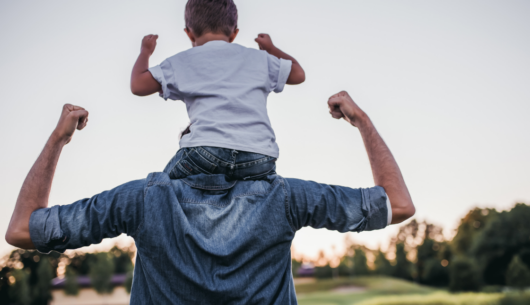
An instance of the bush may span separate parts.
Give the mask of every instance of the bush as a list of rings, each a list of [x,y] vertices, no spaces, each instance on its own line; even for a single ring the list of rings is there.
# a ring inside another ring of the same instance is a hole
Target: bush
[[[432,258],[433,259],[428,259],[425,263],[423,270],[423,274],[421,276],[422,282],[428,285],[435,286],[446,286],[449,280],[448,267],[444,267],[438,259]]]
[[[499,305],[525,305],[530,304],[530,295],[526,294],[525,295],[519,294],[517,295],[509,295],[505,297],[500,300]]]
[[[434,293],[435,294],[423,295],[411,295],[395,296],[379,297],[355,304],[357,305],[498,305],[500,299],[504,296],[500,294],[466,293],[462,294]],[[502,304],[505,305],[513,305],[511,304]]]
[[[326,266],[319,267],[315,267],[315,277],[319,279],[332,278],[333,276],[333,269],[328,265],[324,265]]]
[[[489,286],[484,286],[481,290],[481,292],[486,293],[499,293],[503,291],[503,286],[495,285],[487,285]]]
[[[66,269],[65,288],[64,290],[66,295],[69,295],[76,296],[79,294],[79,290],[78,277],[77,273],[71,266],[67,266]]]
[[[506,275],[506,282],[508,286],[521,289],[525,288],[530,286],[530,271],[527,266],[526,266],[518,255],[515,255],[508,267]]]
[[[480,284],[477,270],[474,263],[469,259],[461,257],[452,261],[450,265],[450,278],[449,289],[454,292],[463,291],[478,291]]]
[[[90,266],[89,276],[93,287],[100,294],[112,293],[114,287],[111,284],[111,279],[115,269],[114,262],[108,253],[102,252],[104,253],[96,253],[96,261],[91,263]]]

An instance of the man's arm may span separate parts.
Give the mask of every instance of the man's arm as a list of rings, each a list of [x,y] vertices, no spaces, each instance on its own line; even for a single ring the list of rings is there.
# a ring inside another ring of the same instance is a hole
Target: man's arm
[[[156,41],[159,35],[148,35],[143,38],[142,43],[141,52],[133,68],[131,76],[131,91],[134,95],[141,96],[146,96],[161,91],[161,85],[154,79],[152,75],[149,71],[149,58],[153,53],[156,47]]]
[[[343,91],[333,96],[329,99],[328,104],[332,117],[336,119],[344,118],[348,122],[359,129],[370,161],[375,184],[384,188],[390,201],[392,210],[392,224],[400,223],[411,217],[415,214],[415,209],[410,195],[399,168],[391,152],[375,128],[370,119],[355,103],[347,93]]]
[[[64,106],[60,119],[56,128],[50,137],[40,155],[28,174],[24,182],[18,197],[15,208],[6,235],[6,241],[11,245],[25,249],[34,249],[34,245],[30,237],[29,224],[30,216],[34,211],[48,206],[48,200],[55,171],[63,146],[70,142],[73,135],[76,129],[81,130],[85,127],[88,121],[88,111],[80,107],[67,104]]]
[[[286,83],[290,85],[295,85],[303,83],[305,80],[305,73],[303,69],[296,59],[274,46],[270,37],[268,34],[259,34],[255,40],[258,44],[260,49],[266,51],[270,54],[282,59],[292,60],[292,64],[291,71]]]

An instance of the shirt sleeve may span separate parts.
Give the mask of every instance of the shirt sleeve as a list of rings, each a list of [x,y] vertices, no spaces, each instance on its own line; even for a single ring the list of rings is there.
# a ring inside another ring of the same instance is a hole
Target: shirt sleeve
[[[160,64],[160,65],[150,68],[149,67],[149,71],[157,82],[161,84],[162,91],[159,95],[166,100],[168,99],[175,100],[183,100],[182,95],[178,89],[178,86],[175,80],[175,71],[169,59],[167,59]]]
[[[270,87],[270,91],[275,91],[273,92],[279,93],[283,91],[285,85],[290,74],[292,65],[292,61],[278,58],[274,56],[267,53],[269,74]]]
[[[295,179],[286,179],[288,194],[289,208],[292,224],[295,230],[299,230],[303,227],[308,226],[315,228],[325,228],[342,232],[348,232],[353,231],[358,232],[375,230],[385,228],[388,224],[388,218],[387,195],[383,188],[378,186],[365,189],[354,189],[346,187],[322,184],[314,182]]]
[[[99,243],[105,238],[112,238],[124,233],[134,237],[143,216],[143,207],[145,180],[138,180],[124,184],[114,189],[94,196],[88,199],[84,199],[68,205],[40,209],[33,212],[30,218],[30,238],[39,252],[48,253],[53,250],[62,253],[68,249],[75,249],[93,244]]]

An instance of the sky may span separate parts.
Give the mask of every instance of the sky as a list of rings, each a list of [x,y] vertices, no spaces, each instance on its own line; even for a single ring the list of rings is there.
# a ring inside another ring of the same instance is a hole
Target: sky
[[[391,1],[237,0],[240,34],[234,43],[257,49],[254,39],[259,33],[268,33],[277,47],[295,57],[306,71],[306,83],[296,86],[289,86],[280,94],[271,94],[268,100],[269,115],[281,150],[277,168],[279,175],[357,188],[370,187],[374,184],[366,154],[358,131],[343,121],[332,120],[327,109],[327,97],[345,89],[369,115],[396,158],[416,206],[416,218],[443,226],[449,238],[462,217],[473,207],[494,207],[501,210],[510,208],[517,202],[530,203],[530,26],[530,2],[525,0]],[[21,1],[0,0],[0,236],[4,235],[23,180],[56,124],[63,104],[70,103],[85,107],[90,113],[90,124],[65,147],[57,169],[49,204],[69,204],[132,180],[144,178],[151,172],[161,171],[178,149],[178,134],[189,122],[184,104],[179,101],[165,101],[156,95],[141,98],[132,95],[129,88],[130,71],[139,53],[142,36],[149,34],[160,34],[157,48],[150,62],[153,67],[166,58],[192,47],[183,30],[185,0]],[[340,251],[345,235],[335,232],[305,228],[298,232],[293,242],[295,251],[309,258],[317,256],[319,250]],[[372,248],[385,247],[399,227],[391,226],[383,230],[351,234],[354,241]],[[0,255],[13,249],[1,238]]]

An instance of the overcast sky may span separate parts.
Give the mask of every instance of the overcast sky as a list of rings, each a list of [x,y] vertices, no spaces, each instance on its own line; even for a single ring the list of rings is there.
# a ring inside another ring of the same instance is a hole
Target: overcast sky
[[[307,80],[303,85],[286,87],[283,93],[271,95],[267,106],[280,149],[278,173],[285,176],[353,187],[371,187],[373,182],[367,158],[358,131],[344,122],[331,119],[327,111],[327,97],[345,89],[370,116],[399,163],[417,209],[416,217],[444,226],[449,235],[468,210],[476,206],[506,209],[518,202],[530,203],[530,17],[530,1],[388,1],[238,0],[240,34],[235,43],[254,48],[257,33],[269,33],[277,46],[297,59],[306,71]],[[183,31],[185,1],[166,0],[146,1],[119,0],[107,1],[22,1],[0,0],[0,235],[4,236],[22,182],[55,125],[64,102],[80,105],[90,110],[90,124],[64,149],[55,177],[50,204],[67,204],[162,169],[178,148],[178,133],[189,123],[183,102],[165,101],[156,96],[134,97],[129,90],[130,71],[138,54],[142,37],[151,33],[160,35],[158,46],[152,58],[151,66],[191,46]],[[343,241],[344,235],[324,230],[302,229],[294,240],[295,250],[310,257]],[[384,230],[353,235],[354,240],[374,248],[385,243],[397,230],[394,226]],[[11,249],[2,237],[0,241],[0,255]]]

